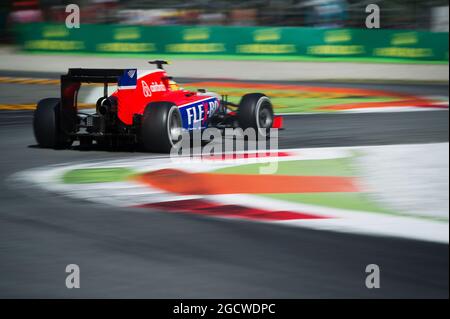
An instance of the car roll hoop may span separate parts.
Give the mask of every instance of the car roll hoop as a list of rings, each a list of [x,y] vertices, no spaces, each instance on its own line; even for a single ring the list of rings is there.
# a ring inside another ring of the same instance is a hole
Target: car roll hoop
[[[153,61],[148,61],[149,64],[156,65],[158,69],[162,69],[163,71],[163,65],[167,65],[171,64],[167,61],[163,60],[151,60]]]

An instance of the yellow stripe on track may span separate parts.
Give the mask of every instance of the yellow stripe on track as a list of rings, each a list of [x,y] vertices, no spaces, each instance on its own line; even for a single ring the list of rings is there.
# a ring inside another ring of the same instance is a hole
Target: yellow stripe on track
[[[26,104],[14,104],[16,105],[8,104],[0,104],[0,110],[34,110],[36,107],[36,105]]]
[[[30,78],[10,77],[0,77],[0,83],[17,84],[31,84],[52,85],[57,85],[61,82],[59,80],[55,79],[32,78]]]
[[[7,84],[11,84],[32,85],[57,85],[61,84],[59,79],[37,78],[15,77],[0,77],[0,83]],[[83,86],[103,86],[103,84],[101,83],[84,83]]]
[[[35,110],[36,108],[36,104],[0,104],[0,110]],[[87,109],[93,108],[97,107],[93,104],[80,103],[78,106],[79,109]]]

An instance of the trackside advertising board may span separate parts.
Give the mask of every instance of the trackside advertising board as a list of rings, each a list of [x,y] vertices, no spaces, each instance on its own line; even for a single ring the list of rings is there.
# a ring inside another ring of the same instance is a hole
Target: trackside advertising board
[[[432,61],[448,62],[448,33],[419,32],[406,30],[328,29],[285,27],[244,27],[222,26],[201,27],[177,26],[131,26],[82,24],[80,29],[67,29],[64,24],[55,24],[36,23],[22,25],[17,28],[17,41],[24,51],[45,52],[90,53],[115,54],[147,54],[186,55],[203,57],[216,56],[274,58],[333,58],[391,60]]]

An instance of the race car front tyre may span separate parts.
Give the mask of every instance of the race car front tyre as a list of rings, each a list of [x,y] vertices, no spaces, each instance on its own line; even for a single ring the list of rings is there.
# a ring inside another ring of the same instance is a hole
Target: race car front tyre
[[[269,98],[263,94],[259,93],[252,93],[243,96],[239,104],[238,113],[238,122],[240,127],[244,130],[248,128],[252,128],[256,131],[259,136],[265,137],[269,136],[270,129],[273,124],[273,117],[274,119],[272,103]]]
[[[40,147],[46,148],[61,149],[70,147],[73,141],[65,134],[61,131],[59,123],[59,119],[60,99],[56,98],[48,98],[46,99],[40,100],[34,113],[33,124],[35,138]]]
[[[178,108],[175,104],[168,102],[154,102],[148,104],[143,114],[141,130],[141,139],[145,151],[168,153],[174,148],[180,147],[177,143],[181,141],[182,135],[182,124],[181,115]]]

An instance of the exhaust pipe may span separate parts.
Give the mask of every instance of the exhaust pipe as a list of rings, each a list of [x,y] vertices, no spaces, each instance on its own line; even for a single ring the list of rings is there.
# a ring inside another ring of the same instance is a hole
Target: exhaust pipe
[[[97,113],[103,116],[107,116],[108,114],[117,112],[117,99],[114,97],[102,97],[97,101],[96,105],[96,109]]]

